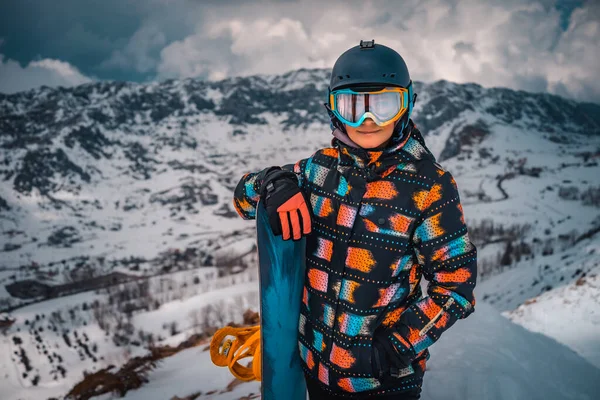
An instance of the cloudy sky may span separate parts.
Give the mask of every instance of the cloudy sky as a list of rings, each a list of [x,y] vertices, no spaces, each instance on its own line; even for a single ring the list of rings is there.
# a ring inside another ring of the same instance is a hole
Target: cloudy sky
[[[600,0],[383,0],[379,1],[327,0],[270,1],[198,0],[5,0],[0,3],[0,92],[11,93],[43,85],[66,86],[97,80],[123,80],[143,82],[173,78],[194,77],[217,80],[230,76],[280,73],[303,67],[330,68],[341,53],[363,39],[373,39],[396,49],[404,57],[415,80],[431,81],[445,79],[456,82],[475,82],[487,87],[502,86],[538,92],[549,92],[584,101],[600,102]]]

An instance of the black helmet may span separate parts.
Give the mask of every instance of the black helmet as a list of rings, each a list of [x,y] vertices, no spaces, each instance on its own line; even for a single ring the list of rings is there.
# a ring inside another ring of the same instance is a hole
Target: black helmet
[[[331,91],[352,86],[365,86],[369,85],[374,86],[398,86],[407,88],[411,81],[408,69],[404,60],[396,51],[386,46],[379,44],[375,44],[374,40],[370,41],[365,41],[361,40],[359,45],[351,48],[342,54],[335,63],[332,71],[329,88]]]
[[[395,132],[396,136],[407,127],[416,99],[416,95],[413,91],[411,78],[405,60],[394,50],[381,44],[375,44],[374,40],[369,41],[361,40],[359,45],[351,48],[346,51],[337,59],[332,70],[328,92],[328,99],[332,91],[349,87],[358,89],[363,88],[380,88],[388,86],[398,86],[409,89],[409,106],[403,117],[396,123]],[[332,113],[328,103],[325,104],[332,122],[332,128],[337,128],[345,132],[344,126]]]

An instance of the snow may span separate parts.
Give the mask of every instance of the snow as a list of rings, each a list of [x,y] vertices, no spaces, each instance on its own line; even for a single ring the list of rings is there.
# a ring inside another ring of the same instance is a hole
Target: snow
[[[151,331],[159,331],[162,325],[173,321],[177,321],[185,327],[185,322],[189,321],[190,314],[201,307],[208,304],[213,304],[220,305],[225,310],[225,304],[230,304],[235,309],[230,312],[223,311],[227,317],[224,321],[230,321],[237,317],[239,324],[243,313],[250,305],[246,298],[254,299],[258,300],[258,285],[256,281],[252,281],[234,285],[225,288],[203,293],[185,300],[180,300],[169,302],[158,309],[150,312],[144,313],[134,317],[134,325],[141,326]],[[236,307],[237,303],[241,306]]]
[[[432,354],[424,380],[422,398],[429,400],[519,400],[523,399],[540,400],[594,400],[600,388],[600,371],[566,347],[545,336],[530,332],[504,318],[491,305],[481,302],[476,307],[476,312],[464,321],[460,321],[441,338],[432,348]],[[258,382],[242,383],[229,393],[225,389],[233,378],[226,368],[216,367],[211,363],[209,352],[193,347],[167,359],[149,375],[150,383],[139,389],[126,393],[125,400],[164,400],[176,395],[181,397],[200,391],[204,394],[199,399],[231,400],[257,393],[261,389]],[[107,395],[97,399],[107,400],[111,397]],[[205,395],[212,390],[218,390],[215,394]]]
[[[496,400],[519,399],[561,400],[576,399],[597,399],[597,395],[600,390],[600,370],[563,345],[548,337],[528,331],[522,327],[511,323],[503,317],[491,305],[481,302],[476,305],[475,313],[463,321],[459,321],[439,339],[432,349],[422,397],[429,400],[476,399]]]
[[[481,300],[477,304],[475,313],[454,325],[431,348],[432,353],[424,383],[423,398],[432,400],[473,399],[499,400],[510,399],[541,399],[548,400],[593,399],[600,388],[600,370],[568,347],[547,336],[532,332],[502,316],[496,308]],[[185,350],[172,357],[163,360],[149,376],[150,382],[137,390],[128,392],[124,399],[168,399],[176,395],[181,397],[201,390],[203,399],[228,400],[259,393],[259,382],[241,383],[230,392],[226,391],[227,386],[233,379],[228,370],[213,365],[205,345]],[[1,339],[0,373],[4,378],[0,384],[0,397],[4,400],[37,400],[41,394],[48,397],[64,395],[79,379],[80,375],[71,373],[85,366],[93,371],[112,363],[118,366],[125,361],[125,348],[117,348],[105,341],[104,334],[92,320],[88,325],[75,327],[80,336],[85,332],[93,342],[97,342],[105,359],[93,368],[88,360],[78,361],[75,351],[69,352],[63,348],[57,351],[66,358],[65,365],[69,372],[67,379],[54,382],[46,380],[37,387],[32,387],[28,380],[22,380],[10,356],[16,347],[9,343],[14,333]],[[187,299],[168,303],[156,310],[135,315],[132,321],[135,327],[150,332],[161,332],[162,324],[173,320],[182,322],[183,332],[166,340],[163,344],[175,345],[186,338],[192,328],[186,326],[190,311],[231,299],[236,296],[251,298],[258,288],[257,282],[240,280],[238,284],[234,282],[227,287],[201,292]],[[33,321],[34,314],[66,308],[91,299],[88,292],[25,307],[14,312],[20,325],[26,317]],[[574,309],[598,296],[595,279],[588,289],[578,286],[579,290],[586,290],[588,294],[570,293]],[[589,303],[580,315],[573,314],[572,319],[564,321],[563,327],[571,323],[585,327],[580,322],[590,315],[594,315],[594,303]],[[588,346],[583,348],[584,356],[593,357],[598,354],[592,352],[595,332],[590,332]],[[27,350],[35,369],[46,368],[33,358],[33,336]],[[45,342],[59,344],[60,340],[46,333]],[[144,354],[143,349],[134,350],[131,356]],[[573,338],[584,337],[573,328]],[[180,280],[184,277],[179,271],[174,279]],[[27,335],[16,334],[27,342]],[[539,315],[542,311],[534,310],[531,315]],[[106,400],[112,397],[107,395],[98,398]],[[245,306],[258,300],[254,297]],[[564,313],[569,314],[573,309],[565,309]],[[539,304],[554,305],[537,300]],[[205,393],[218,391],[210,396]],[[569,291],[577,289],[564,288]]]
[[[251,227],[249,222],[213,215],[214,211],[231,202],[231,186],[223,184],[225,179],[234,179],[245,172],[256,171],[266,166],[292,163],[309,156],[319,147],[327,146],[331,140],[328,125],[316,121],[308,127],[293,127],[283,132],[286,115],[267,112],[256,115],[266,121],[265,125],[231,126],[227,117],[208,112],[192,115],[172,115],[158,123],[152,123],[146,111],[136,113],[132,123],[113,130],[96,123],[83,111],[86,125],[96,128],[113,143],[138,143],[149,149],[147,156],[158,161],[157,170],[152,173],[152,181],[134,179],[122,146],[107,146],[112,158],[95,159],[77,144],[71,149],[62,144],[70,129],[62,129],[53,139],[51,150],[63,149],[72,161],[90,173],[91,183],[82,185],[76,194],[73,188],[66,187],[53,197],[66,200],[77,208],[56,210],[47,199],[34,193],[29,196],[19,194],[7,185],[0,185],[0,196],[16,208],[10,212],[10,220],[0,220],[4,226],[24,229],[27,237],[9,242],[22,247],[3,254],[0,266],[18,266],[35,261],[40,264],[59,261],[81,254],[119,258],[135,255],[151,258],[171,247],[185,248],[192,245],[194,232],[218,229],[223,233]],[[479,108],[464,111],[437,128],[424,133],[433,154],[440,155],[451,132],[482,119],[489,126],[491,134],[473,149],[473,156],[465,159],[458,157],[443,161],[444,168],[452,172],[458,182],[468,223],[488,218],[503,223],[537,224],[531,234],[538,235],[549,227],[557,235],[573,229],[584,230],[590,226],[590,215],[598,215],[597,209],[559,198],[557,189],[566,179],[582,190],[594,183],[600,167],[562,166],[581,162],[580,152],[600,144],[595,136],[569,135],[574,144],[559,144],[548,140],[545,133],[525,127],[537,120],[526,117],[512,124],[503,123],[485,111],[485,101]],[[206,182],[219,202],[214,205],[203,205],[197,214],[170,211],[171,206],[149,202],[153,195],[169,189],[181,194],[181,188],[191,177],[195,183]],[[517,160],[527,156],[527,165],[543,168],[539,179],[520,175],[501,184],[510,197],[505,200],[497,186],[497,177],[507,171],[506,158]],[[290,90],[325,77],[324,72],[302,70],[279,77],[270,77],[275,90]],[[77,227],[82,241],[63,248],[40,246],[58,224]],[[156,143],[180,137],[180,132],[187,140],[196,140],[197,148],[154,147]],[[127,85],[120,89],[119,96],[134,96],[139,92],[158,90],[158,85]],[[198,93],[218,104],[223,101],[223,89],[211,86],[202,88]],[[172,161],[197,164],[205,167],[210,172],[200,173],[166,167]],[[184,104],[189,107],[181,82],[175,81],[169,86],[159,88],[166,92],[178,94]],[[105,107],[108,112],[118,112],[110,96],[91,105],[90,109]],[[428,87],[424,86],[415,110],[416,117],[429,98]],[[465,194],[484,191],[489,201],[475,200]],[[14,164],[23,158],[24,149],[18,149],[11,155]],[[492,157],[484,158],[477,156],[477,149],[488,148]],[[571,217],[556,230],[557,219]],[[84,226],[81,221],[95,221],[98,226]],[[240,129],[247,134],[233,136],[234,129]],[[28,239],[33,231],[38,240],[37,244]],[[98,198],[99,206],[83,201]],[[122,209],[125,204],[138,206],[126,211]],[[108,229],[118,223],[122,226],[118,231]],[[256,78],[254,83],[264,85],[264,78]],[[186,235],[170,236],[173,231]],[[491,162],[494,156],[499,156],[499,161]],[[113,207],[118,199],[120,208]],[[153,124],[150,131],[145,123]]]
[[[554,289],[529,300],[514,310],[503,314],[513,321],[532,331],[542,333],[570,347],[600,369],[600,266],[590,274],[574,283]]]
[[[592,274],[597,270],[599,264],[600,242],[592,237],[562,251],[557,251],[553,254],[544,256],[538,256],[533,259],[526,259],[514,263],[510,269],[487,279],[478,282],[475,291],[477,298],[488,300],[500,311],[509,311],[515,309],[528,300],[546,292],[548,287],[555,289],[563,288],[574,280],[578,279],[583,273]],[[600,335],[597,342],[600,348]]]
[[[191,348],[183,351],[167,359],[154,371],[149,376],[150,383],[137,390],[127,393],[123,400],[159,400],[170,399],[175,395],[182,397],[201,391],[204,395],[200,399],[236,400],[243,396],[260,393],[260,382],[243,383],[230,392],[224,392],[226,388],[234,379],[228,369],[215,366],[210,360],[209,351],[204,351],[200,348]],[[106,400],[111,399],[112,395],[97,396],[96,400]],[[206,392],[217,391],[215,395],[206,395]]]

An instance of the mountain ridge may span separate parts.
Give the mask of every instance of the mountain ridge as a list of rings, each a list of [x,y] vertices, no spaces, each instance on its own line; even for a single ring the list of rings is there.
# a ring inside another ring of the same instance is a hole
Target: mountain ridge
[[[237,231],[252,236],[251,226],[238,218],[231,204],[231,194],[241,174],[269,165],[290,163],[309,156],[317,148],[327,146],[331,140],[328,117],[322,104],[327,93],[328,69],[302,69],[279,75],[236,77],[214,82],[189,79],[149,83],[95,82],[71,88],[42,88],[0,97],[0,196],[0,267],[11,268],[45,265],[86,255],[126,258],[131,256],[151,259],[172,248],[201,247],[204,259],[209,239],[196,239],[219,226],[212,238],[217,242]],[[413,117],[434,154],[457,177],[469,219],[478,223],[484,218],[478,211],[491,202],[506,201],[514,194],[506,186],[519,179],[547,179],[545,186],[559,185],[559,165],[585,172],[595,170],[600,149],[600,106],[577,102],[551,95],[439,81],[429,84],[414,82],[418,97]],[[588,178],[577,191],[595,190]],[[135,241],[138,236],[150,240],[145,246]]]

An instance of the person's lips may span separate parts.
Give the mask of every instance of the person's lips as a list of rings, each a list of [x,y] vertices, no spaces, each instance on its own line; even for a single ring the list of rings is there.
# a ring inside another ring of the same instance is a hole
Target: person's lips
[[[371,134],[379,132],[381,130],[377,130],[365,131],[357,130],[359,133],[364,134]]]

